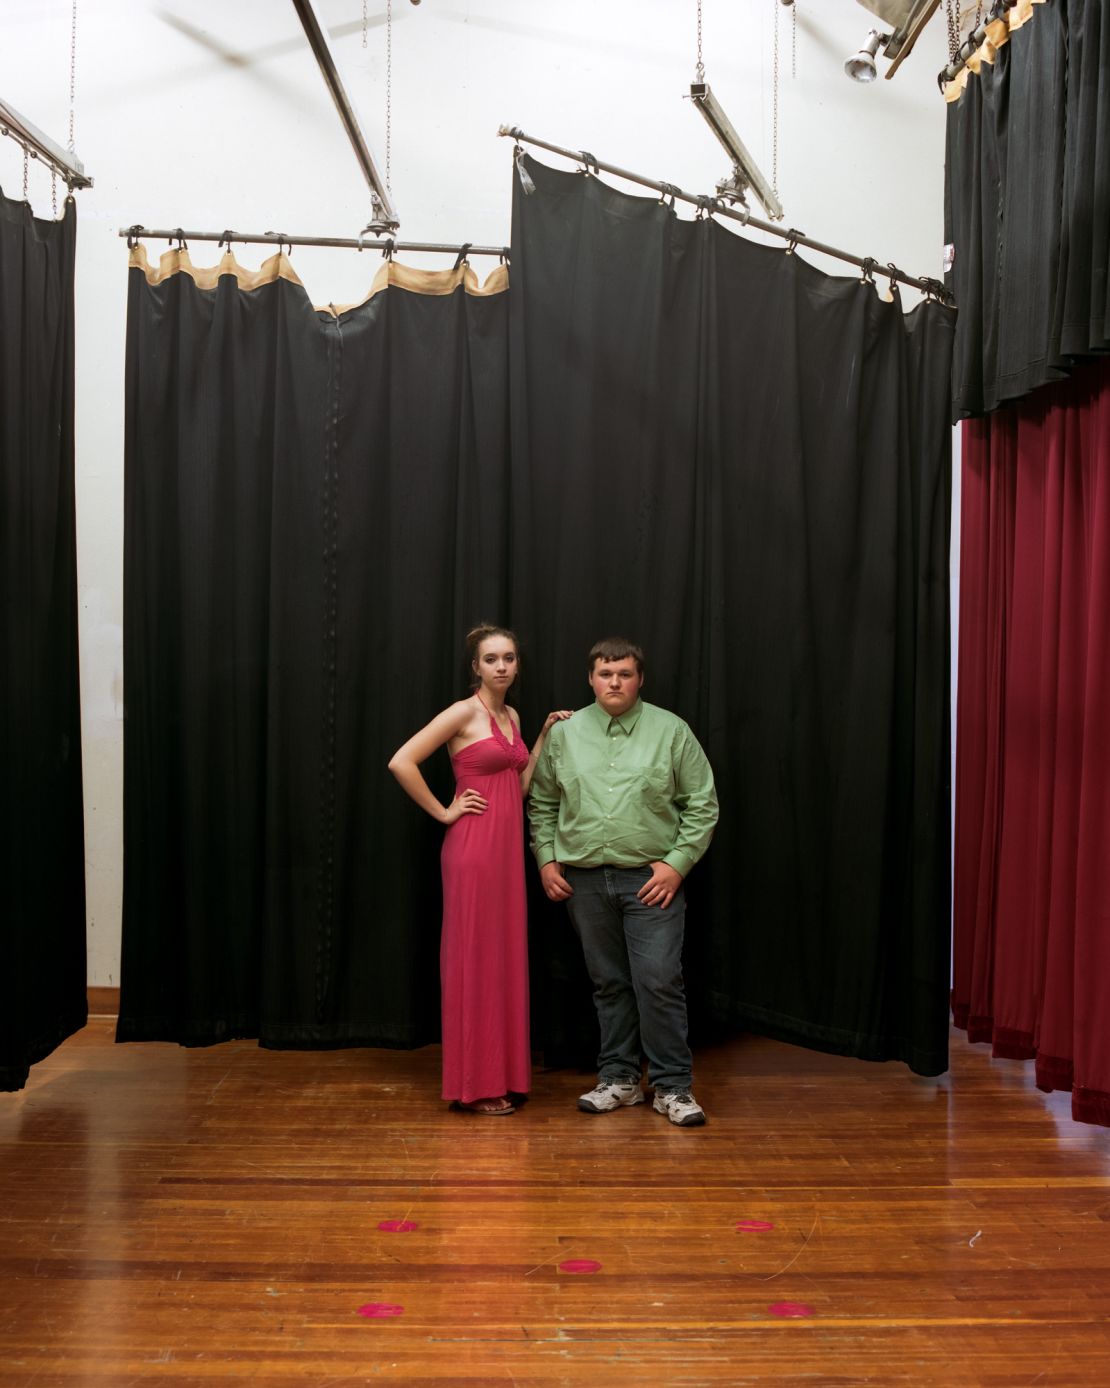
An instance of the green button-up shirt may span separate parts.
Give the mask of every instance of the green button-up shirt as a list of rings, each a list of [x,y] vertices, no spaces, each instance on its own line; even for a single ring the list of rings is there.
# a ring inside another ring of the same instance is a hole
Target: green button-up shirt
[[[639,700],[625,714],[613,719],[597,702],[550,728],[532,780],[529,807],[532,848],[539,867],[554,860],[563,865],[634,867],[664,860],[685,877],[707,850],[719,812],[711,767],[693,733],[680,718],[666,710]]]

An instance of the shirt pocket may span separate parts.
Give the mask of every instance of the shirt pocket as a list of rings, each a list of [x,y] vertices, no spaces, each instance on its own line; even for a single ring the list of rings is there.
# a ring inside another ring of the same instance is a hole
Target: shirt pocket
[[[667,810],[673,802],[674,796],[673,778],[669,768],[663,767],[645,767],[637,771],[635,789],[645,805],[652,810],[657,812]]]

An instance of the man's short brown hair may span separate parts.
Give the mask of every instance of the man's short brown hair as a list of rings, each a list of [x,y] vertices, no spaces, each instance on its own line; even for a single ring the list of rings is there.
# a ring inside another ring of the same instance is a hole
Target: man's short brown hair
[[[610,663],[630,658],[634,660],[638,674],[642,676],[644,665],[643,650],[637,645],[623,637],[609,637],[596,642],[591,649],[589,655],[588,673],[592,675],[598,660]]]

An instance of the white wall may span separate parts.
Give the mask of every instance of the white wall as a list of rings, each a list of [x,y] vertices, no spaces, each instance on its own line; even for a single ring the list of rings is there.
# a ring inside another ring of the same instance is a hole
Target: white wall
[[[126,224],[357,235],[369,215],[365,188],[292,8],[285,0],[78,0],[76,146],[96,186],[78,195],[77,330],[77,492],[90,983],[118,984],[122,870],[122,593],[123,397],[126,249],[115,233]],[[694,73],[695,0],[484,0],[393,0],[392,184],[405,238],[503,244],[509,240],[511,145],[494,134],[502,121],[642,173],[708,193],[725,170],[724,156],[683,96]],[[933,80],[945,57],[940,15],[894,80],[865,87],[847,81],[840,65],[871,25],[854,0],[798,0],[797,76],[790,76],[790,11],[779,10],[782,73],[779,183],[788,226],[917,274],[940,275],[945,111]],[[778,0],[704,0],[704,54],[708,79],[765,172],[771,169],[772,36]],[[0,0],[0,95],[64,145],[68,118],[70,0]],[[361,0],[316,0],[369,140],[384,161],[385,0],[370,0],[369,47],[361,48]],[[364,297],[378,257],[301,248],[292,259],[315,303],[351,302]],[[0,139],[0,185],[9,197],[21,195],[23,158],[12,142]],[[29,197],[38,216],[51,216],[50,177],[32,165]],[[193,243],[194,262],[214,263],[216,247]],[[244,264],[260,264],[263,248],[235,248]]]

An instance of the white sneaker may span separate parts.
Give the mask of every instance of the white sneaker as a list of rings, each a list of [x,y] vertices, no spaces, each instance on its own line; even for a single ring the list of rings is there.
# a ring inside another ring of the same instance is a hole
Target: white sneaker
[[[598,1113],[610,1111],[622,1106],[633,1106],[644,1102],[644,1095],[638,1083],[632,1082],[599,1081],[593,1090],[579,1097],[578,1108],[586,1112]]]
[[[681,1126],[697,1126],[706,1123],[706,1115],[689,1091],[655,1091],[653,1107],[655,1111],[664,1114],[671,1123]]]

